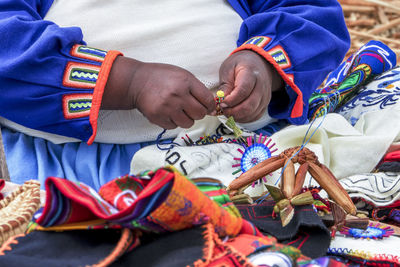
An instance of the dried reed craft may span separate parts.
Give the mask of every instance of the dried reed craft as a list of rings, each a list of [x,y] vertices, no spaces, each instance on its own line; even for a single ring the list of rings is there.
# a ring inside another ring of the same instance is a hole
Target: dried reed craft
[[[263,161],[241,175],[236,179],[231,182],[227,189],[231,197],[240,192],[240,189],[265,176],[285,166],[282,176],[281,186],[281,190],[284,196],[289,199],[299,194],[303,186],[306,175],[308,171],[312,176],[328,194],[330,198],[343,208],[348,214],[356,215],[356,208],[348,194],[335,177],[325,165],[319,162],[317,157],[314,152],[305,147],[294,147],[285,150],[280,154]],[[300,163],[300,166],[295,174],[295,163]]]

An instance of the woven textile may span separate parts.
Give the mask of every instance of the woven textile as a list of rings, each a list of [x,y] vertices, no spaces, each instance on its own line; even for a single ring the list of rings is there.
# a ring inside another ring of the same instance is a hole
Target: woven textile
[[[351,198],[361,198],[367,201],[372,203],[376,206],[381,207],[387,206],[392,204],[399,200],[400,200],[400,173],[392,173],[379,172],[375,173],[369,173],[354,175],[340,180],[341,184],[348,193]]]
[[[277,243],[275,238],[264,236],[263,237],[245,234],[240,234],[234,238],[224,241],[219,238],[212,224],[207,224],[200,227],[196,227],[162,235],[144,235],[138,238],[133,231],[126,229],[122,231],[113,229],[59,232],[47,232],[37,231],[27,235],[23,235],[9,240],[9,246],[0,251],[4,255],[0,257],[0,266],[142,266],[222,266],[257,266],[260,257],[273,266],[283,266],[279,264],[283,258],[291,267],[294,262],[304,262],[310,259],[303,256],[296,248],[290,247]]]
[[[192,180],[200,190],[204,193],[214,201],[224,208],[229,212],[236,216],[241,217],[240,213],[236,207],[230,199],[227,193],[226,188],[221,182],[215,179],[209,178],[194,178]]]
[[[6,248],[1,248],[0,266],[37,267],[41,267],[46,266],[50,267],[57,266],[93,266],[104,261],[105,257],[116,250],[116,244],[127,231],[113,230],[110,229],[106,230],[100,230],[57,232],[46,232],[38,231],[25,235],[21,235],[8,240],[9,244]],[[130,238],[125,240],[128,245],[134,245],[135,238],[131,235]],[[125,252],[127,248],[123,248],[120,252]],[[110,266],[108,265],[99,265],[102,266]]]
[[[389,152],[391,153],[386,154],[383,160],[389,162],[400,162],[400,150],[396,150],[398,151]],[[400,77],[399,78],[400,80]]]
[[[3,194],[1,192],[5,185],[5,180],[1,179],[0,180],[0,200],[4,198]],[[0,134],[1,136],[1,131]]]
[[[313,93],[310,98],[309,103],[309,120],[323,115],[324,108],[326,108],[328,112],[332,112],[344,104],[351,97],[358,93],[359,89],[373,77],[386,71],[392,68],[396,65],[396,55],[391,49],[381,42],[372,40],[359,49],[359,51],[351,56],[329,75],[325,87]]]
[[[214,225],[218,234],[234,236],[244,229],[251,229],[248,223],[244,223],[241,218],[226,210],[203,193],[189,180],[178,172],[168,168],[163,168],[153,172],[147,172],[138,177],[128,176],[116,179],[106,184],[97,192],[82,183],[77,183],[54,177],[47,178],[45,186],[47,192],[46,203],[42,213],[37,220],[38,224],[44,227],[63,225],[97,219],[101,219],[130,228],[136,228],[157,233],[181,230],[209,222]]]
[[[383,111],[387,111],[390,112],[388,116],[392,113],[398,112],[400,104],[400,66],[397,66],[375,77],[367,84],[361,87],[357,94],[351,98],[342,106],[338,109],[336,111],[348,120],[353,126],[357,123],[363,115],[365,116]],[[377,123],[381,123],[378,120]],[[375,126],[379,128],[379,125]]]
[[[387,161],[389,162],[384,162],[380,164],[376,167],[376,170],[380,172],[395,172],[400,173],[400,161]]]
[[[308,260],[298,249],[278,243],[274,237],[268,236],[263,236],[263,237],[245,234],[241,234],[234,238],[227,240],[226,242],[219,239],[212,225],[208,223],[204,235],[206,240],[202,259],[195,262],[193,266],[200,267],[220,266],[235,267],[244,267],[263,266],[267,263],[270,266],[290,267],[294,266],[293,262],[298,262]],[[261,257],[264,259],[260,262]]]
[[[305,255],[314,258],[323,256],[329,246],[330,240],[330,233],[316,213],[310,205],[302,206],[296,206],[294,216],[290,223],[287,226],[283,227],[279,218],[273,218],[272,213],[275,202],[271,201],[264,201],[263,203],[250,205],[238,205],[239,210],[244,219],[248,220],[258,228],[265,234],[268,234],[276,237],[278,241],[297,248]]]
[[[344,236],[336,236],[332,241],[328,250],[328,255],[334,255],[347,257],[358,263],[358,262],[364,264],[361,266],[383,266],[388,267],[400,265],[400,251],[398,247],[400,243],[400,238],[396,236],[392,236],[382,239],[360,239]]]

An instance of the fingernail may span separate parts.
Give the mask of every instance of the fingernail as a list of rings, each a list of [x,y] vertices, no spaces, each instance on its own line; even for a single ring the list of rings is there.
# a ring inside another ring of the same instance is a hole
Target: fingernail
[[[215,110],[213,111],[208,115],[212,116],[216,116],[217,112]]]
[[[224,103],[221,103],[220,106],[222,108],[228,108],[228,105]]]

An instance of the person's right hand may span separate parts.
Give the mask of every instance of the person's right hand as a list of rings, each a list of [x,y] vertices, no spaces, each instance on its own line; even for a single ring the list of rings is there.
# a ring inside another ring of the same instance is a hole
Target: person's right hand
[[[168,64],[152,63],[146,63],[124,57],[118,57],[114,63],[103,96],[102,109],[128,109],[137,108],[149,121],[166,129],[173,129],[177,127],[188,128],[192,126],[195,120],[201,119],[206,115],[212,112],[216,108],[214,98],[211,92],[192,74],[188,71],[182,68]]]

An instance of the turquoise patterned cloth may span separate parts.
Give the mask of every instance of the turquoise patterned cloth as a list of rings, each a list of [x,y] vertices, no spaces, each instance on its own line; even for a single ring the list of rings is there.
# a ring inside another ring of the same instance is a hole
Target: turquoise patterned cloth
[[[334,112],[346,103],[349,99],[357,94],[363,85],[367,84],[374,77],[396,66],[396,55],[391,49],[381,42],[373,40],[361,47],[357,52],[352,55],[335,70],[328,77],[324,88],[315,91],[311,96],[309,102],[309,109],[308,118],[310,120],[323,115],[326,107],[327,112]]]

